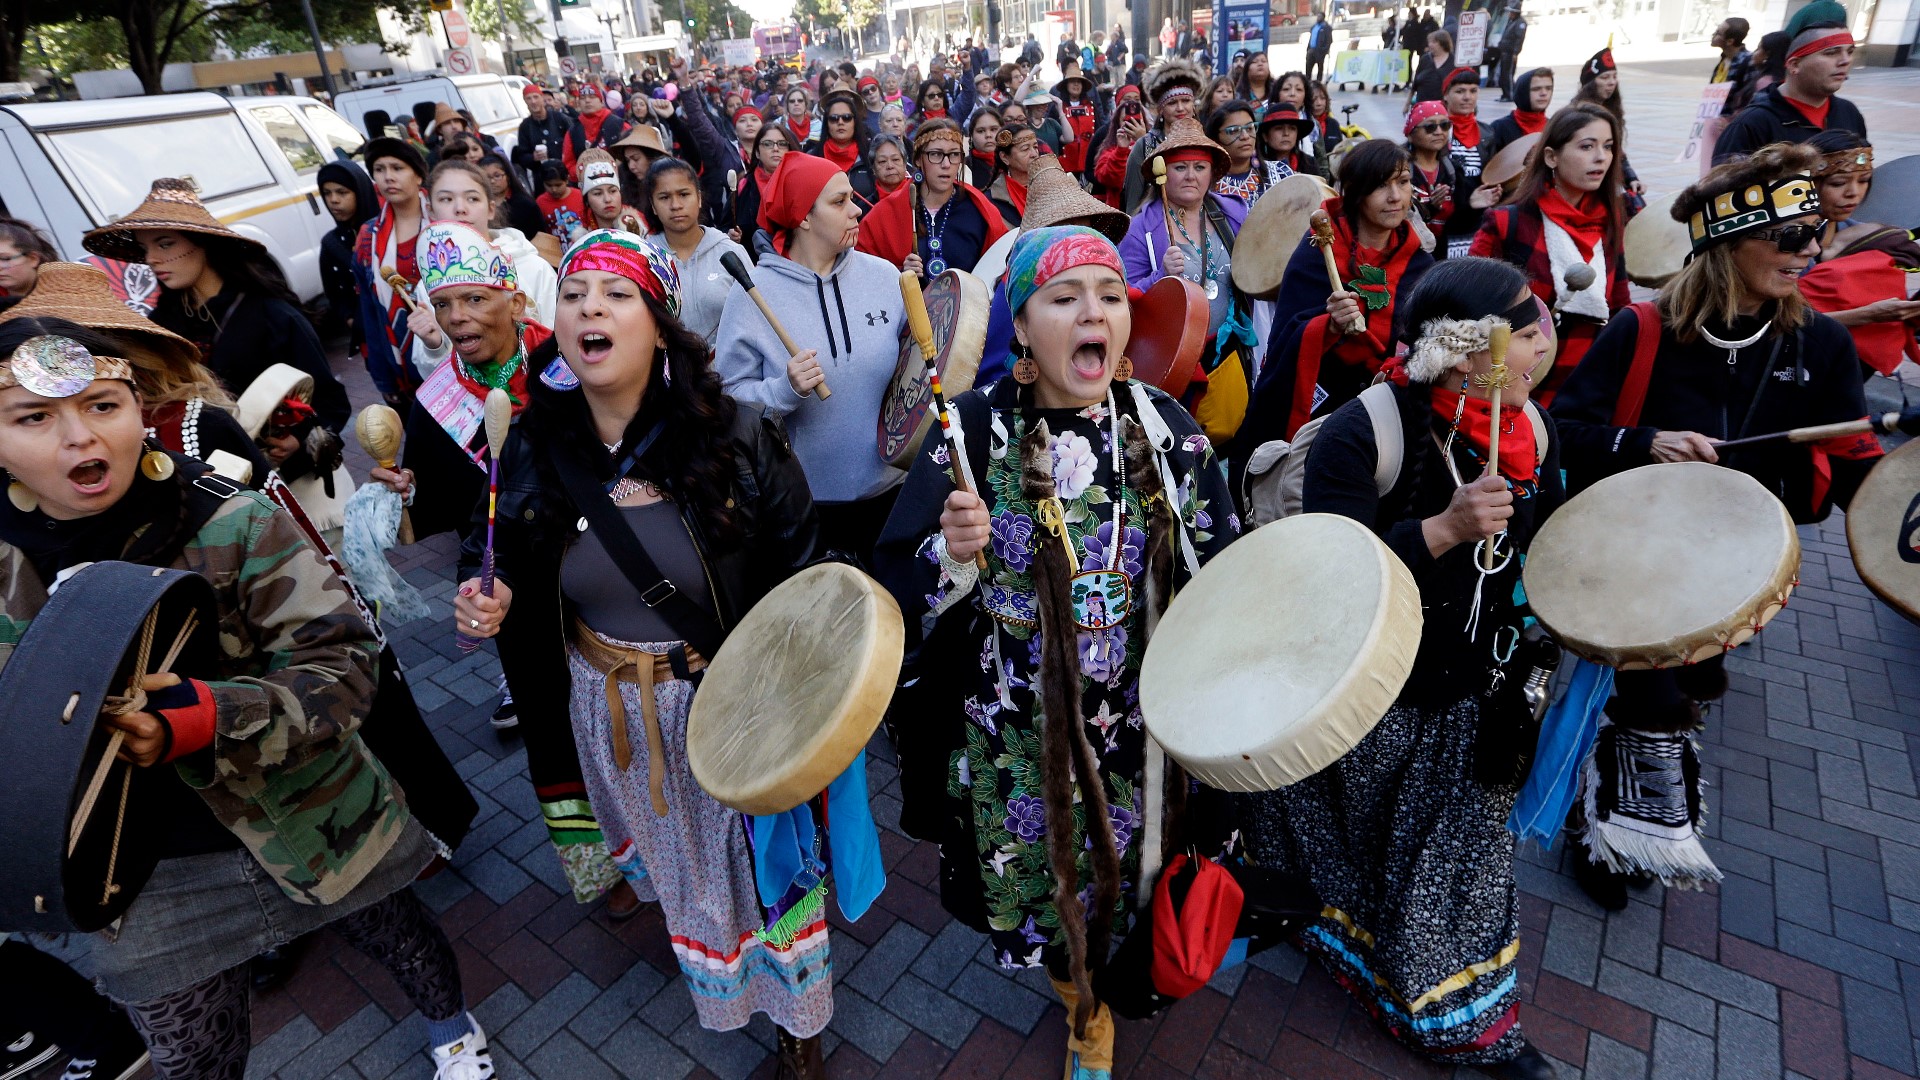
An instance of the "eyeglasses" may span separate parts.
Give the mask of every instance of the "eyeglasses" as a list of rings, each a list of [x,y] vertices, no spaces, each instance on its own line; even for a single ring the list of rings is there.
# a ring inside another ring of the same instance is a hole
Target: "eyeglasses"
[[[832,123],[849,123],[853,122],[854,118],[851,114],[831,114],[826,117],[827,122]]]
[[[1249,122],[1244,124],[1228,125],[1221,128],[1221,135],[1227,140],[1232,140],[1255,133],[1258,127],[1256,123]]]
[[[925,157],[929,163],[938,164],[954,164],[962,160],[964,156],[963,152],[958,150],[943,150],[929,149],[921,152],[921,156]]]
[[[1805,250],[1817,237],[1819,226],[1797,223],[1748,233],[1744,238],[1759,240],[1771,240],[1775,242],[1778,251],[1784,254],[1797,254]]]
[[[1416,130],[1425,134],[1432,134],[1450,132],[1452,127],[1451,122],[1427,122],[1416,126]]]

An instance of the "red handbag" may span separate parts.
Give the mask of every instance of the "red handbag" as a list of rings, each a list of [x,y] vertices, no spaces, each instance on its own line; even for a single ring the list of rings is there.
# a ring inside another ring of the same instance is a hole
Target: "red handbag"
[[[1153,899],[1152,928],[1154,945],[1150,976],[1157,992],[1172,998],[1183,998],[1207,983],[1218,969],[1231,945],[1245,899],[1241,886],[1227,870],[1209,859],[1191,859],[1184,853],[1175,856],[1164,869]]]

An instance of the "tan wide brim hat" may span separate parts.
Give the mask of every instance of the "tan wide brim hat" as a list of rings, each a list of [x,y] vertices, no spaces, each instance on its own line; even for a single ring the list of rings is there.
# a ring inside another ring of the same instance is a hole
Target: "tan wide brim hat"
[[[80,263],[52,262],[41,265],[34,290],[18,303],[0,312],[0,324],[27,317],[57,318],[96,330],[132,337],[165,360],[170,365],[183,371],[201,359],[198,348],[181,336],[131,310],[115,295],[110,278],[97,267]]]
[[[217,219],[198,198],[191,181],[179,178],[162,178],[154,181],[147,198],[130,213],[111,224],[87,232],[82,239],[82,246],[93,254],[129,262],[146,263],[145,251],[134,233],[139,230],[170,230],[203,237],[216,237],[251,245],[264,254],[264,244],[231,229]]]
[[[1052,92],[1055,96],[1064,99],[1067,92],[1067,83],[1077,80],[1082,83],[1082,94],[1089,92],[1093,86],[1092,80],[1087,77],[1078,63],[1070,62],[1064,67],[1062,78],[1054,85]]]
[[[657,130],[649,123],[634,123],[622,138],[608,145],[608,150],[619,151],[629,147],[636,147],[655,155],[665,156],[667,150]]]
[[[1167,136],[1141,162],[1142,175],[1151,190],[1158,191],[1155,181],[1154,163],[1181,149],[1198,148],[1208,152],[1213,162],[1215,179],[1224,174],[1231,161],[1225,149],[1208,137],[1199,123],[1190,119],[1175,123]]]
[[[1022,232],[1082,219],[1116,243],[1126,235],[1130,219],[1124,213],[1086,192],[1072,176],[1065,172],[1054,155],[1042,155],[1030,171],[1026,208],[1021,220]]]

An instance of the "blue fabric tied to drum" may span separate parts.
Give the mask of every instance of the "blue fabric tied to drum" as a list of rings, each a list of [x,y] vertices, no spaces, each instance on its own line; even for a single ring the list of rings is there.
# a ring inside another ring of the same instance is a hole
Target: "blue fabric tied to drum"
[[[825,792],[829,860],[825,868],[812,856],[816,824],[809,800],[782,814],[750,816],[757,885],[762,905],[771,908],[780,903],[792,888],[805,894],[818,884],[824,870],[830,869],[840,910],[850,922],[862,916],[885,887],[885,876],[868,795],[864,749]]]
[[[1579,789],[1583,766],[1597,736],[1598,720],[1611,693],[1615,669],[1569,655],[1572,674],[1565,690],[1545,715],[1532,767],[1510,814],[1506,827],[1521,841],[1537,838],[1551,851]]]

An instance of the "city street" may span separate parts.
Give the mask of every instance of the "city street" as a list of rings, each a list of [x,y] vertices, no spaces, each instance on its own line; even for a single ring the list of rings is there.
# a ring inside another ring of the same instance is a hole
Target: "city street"
[[[1707,893],[1646,889],[1611,916],[1587,900],[1562,866],[1563,850],[1521,849],[1522,1026],[1569,1080],[1877,1079],[1915,1074],[1920,1042],[1920,630],[1873,598],[1856,577],[1839,517],[1802,531],[1800,586],[1787,610],[1729,661],[1733,689],[1711,712],[1704,736],[1708,850],[1727,878]],[[568,1080],[772,1077],[775,1029],[761,1017],[743,1031],[719,1034],[699,1027],[657,909],[620,924],[570,900],[536,806],[519,737],[491,729],[498,665],[492,651],[459,652],[451,630],[453,539],[444,536],[397,553],[398,564],[433,603],[434,618],[390,629],[421,709],[480,801],[481,817],[449,870],[417,887],[456,944],[471,1009],[486,1028],[501,1077]],[[867,759],[889,880],[874,909],[852,926],[832,911],[835,1014],[824,1041],[833,1078],[1059,1077],[1065,1026],[1040,971],[1010,977],[995,968],[981,936],[951,921],[938,904],[937,852],[898,833],[899,783],[885,739],[876,736]],[[1117,1077],[1478,1078],[1481,1073],[1439,1068],[1400,1049],[1320,969],[1283,947],[1227,972],[1150,1023],[1120,1023]],[[423,1024],[385,973],[329,933],[318,935],[287,987],[256,997],[251,1078],[379,1080],[430,1077]],[[1621,64],[1632,161],[1654,195],[1685,185],[1698,168],[1677,163],[1710,61],[1664,60]],[[1843,91],[1866,113],[1880,162],[1920,151],[1920,69],[1865,69]],[[1334,103],[1359,102],[1355,120],[1376,135],[1400,139],[1400,95],[1343,92]],[[376,399],[358,359],[334,358],[357,407]],[[534,702],[520,702],[521,722],[566,723]],[[1572,66],[1556,69],[1559,105],[1578,83]],[[1488,121],[1508,110],[1485,91],[1480,112]],[[348,448],[356,476],[370,465],[357,446]]]

